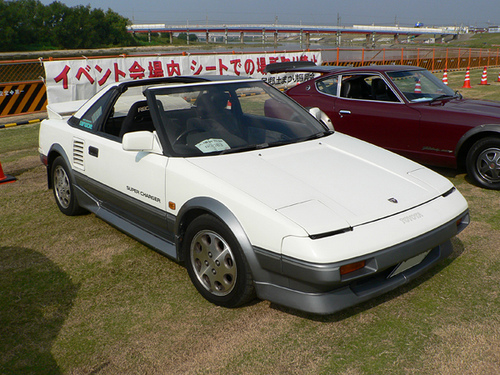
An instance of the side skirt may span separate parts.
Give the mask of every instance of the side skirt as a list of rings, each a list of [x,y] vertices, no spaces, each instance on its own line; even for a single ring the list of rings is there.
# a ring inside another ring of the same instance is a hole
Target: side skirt
[[[179,260],[177,249],[174,243],[156,235],[153,233],[137,225],[131,221],[113,212],[106,208],[101,206],[100,202],[86,192],[78,186],[75,186],[76,193],[79,204],[84,208],[93,213],[98,217],[137,240],[151,247],[156,251],[164,255],[177,261]]]

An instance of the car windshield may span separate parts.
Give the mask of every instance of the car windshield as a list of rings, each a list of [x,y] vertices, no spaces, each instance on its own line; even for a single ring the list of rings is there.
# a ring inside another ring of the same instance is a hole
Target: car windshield
[[[455,92],[451,89],[440,80],[427,70],[410,70],[406,71],[395,71],[387,73],[394,83],[410,102],[432,101],[438,99],[455,96]]]
[[[277,90],[260,81],[236,81],[230,82],[215,82],[169,87],[158,87],[145,90],[150,103],[156,103],[156,110],[169,145],[171,154],[179,156],[195,156],[232,153],[277,146],[297,142],[327,135],[331,132],[300,106]]]

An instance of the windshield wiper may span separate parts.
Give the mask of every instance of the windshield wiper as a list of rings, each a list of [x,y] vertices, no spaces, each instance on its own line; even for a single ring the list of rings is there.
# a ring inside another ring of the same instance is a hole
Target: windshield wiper
[[[238,152],[250,151],[255,150],[262,149],[266,148],[270,146],[268,143],[262,143],[260,144],[255,144],[247,145],[239,147],[232,148],[221,151],[219,154],[220,155]]]
[[[224,150],[219,153],[219,155],[256,150],[274,147],[289,144],[301,142],[321,138],[327,136],[334,133],[334,130],[329,130],[327,131],[319,132],[303,138],[291,139],[287,139],[279,141],[268,143],[264,143],[248,145],[243,146]]]
[[[300,141],[304,141],[316,139],[321,138],[332,134],[336,131],[332,130],[326,130],[328,131],[323,131],[304,138],[301,138]]]
[[[436,101],[450,98],[454,98],[458,96],[456,94],[452,95],[447,94],[443,94],[436,97],[431,100],[430,103],[432,103]]]
[[[287,144],[297,143],[316,139],[321,138],[334,133],[334,131],[332,130],[327,130],[304,137],[300,138],[288,139],[283,140],[270,143],[267,147],[272,147],[279,146]]]

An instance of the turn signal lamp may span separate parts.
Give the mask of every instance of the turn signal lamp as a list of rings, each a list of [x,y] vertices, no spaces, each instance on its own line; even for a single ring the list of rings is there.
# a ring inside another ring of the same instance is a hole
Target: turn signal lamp
[[[366,263],[366,261],[362,260],[364,261],[361,261],[345,265],[341,266],[340,269],[340,275],[345,275],[361,269],[365,267]]]

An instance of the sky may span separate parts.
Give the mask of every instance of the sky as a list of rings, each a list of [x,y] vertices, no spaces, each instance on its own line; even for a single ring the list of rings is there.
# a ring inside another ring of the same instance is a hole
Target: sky
[[[418,21],[427,26],[472,26],[483,27],[500,24],[500,7],[497,0],[327,0],[231,0],[194,0],[184,1],[162,0],[58,0],[68,6],[89,5],[93,8],[110,9],[138,24],[160,23],[174,25],[237,24],[268,24],[319,25],[323,26],[336,25],[349,26],[356,24],[388,26],[397,24],[401,26],[412,26]],[[46,6],[54,0],[40,0]]]

